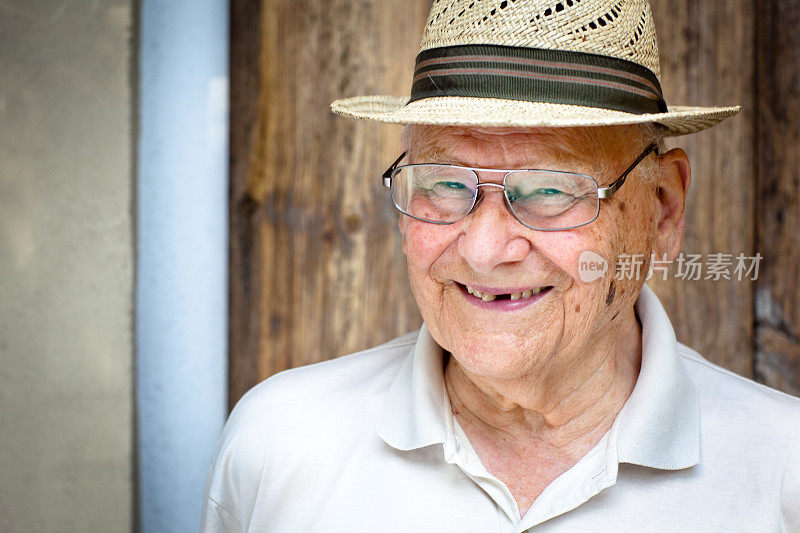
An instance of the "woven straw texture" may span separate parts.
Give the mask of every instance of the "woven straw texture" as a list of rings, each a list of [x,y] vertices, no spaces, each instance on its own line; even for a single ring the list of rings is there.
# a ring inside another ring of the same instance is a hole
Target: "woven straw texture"
[[[649,3],[645,0],[549,0],[545,1],[503,0],[435,0],[422,39],[421,50],[439,47],[468,44],[492,44],[585,52],[610,56],[635,62],[644,66],[660,77],[656,34]]]
[[[490,44],[582,52],[605,55],[634,62],[647,68],[660,78],[657,38],[648,0],[434,0],[423,36],[420,50],[456,45]],[[556,127],[656,123],[666,126],[665,135],[672,136],[693,133],[713,126],[739,112],[739,107],[704,108],[700,107],[670,106],[667,113],[641,115],[581,106],[473,97],[432,97],[408,103],[408,98],[385,96],[360,96],[334,101],[330,106],[335,113],[348,117],[392,123],[416,123],[449,125]]]

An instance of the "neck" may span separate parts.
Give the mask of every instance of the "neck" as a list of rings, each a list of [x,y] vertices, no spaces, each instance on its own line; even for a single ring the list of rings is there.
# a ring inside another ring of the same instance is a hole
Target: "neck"
[[[530,450],[532,445],[561,455],[580,457],[595,445],[609,429],[634,387],[641,363],[641,327],[632,308],[630,315],[614,335],[605,335],[583,346],[574,348],[543,361],[531,372],[513,379],[498,380],[470,374],[451,356],[445,371],[445,383],[454,414],[472,440],[519,450]]]

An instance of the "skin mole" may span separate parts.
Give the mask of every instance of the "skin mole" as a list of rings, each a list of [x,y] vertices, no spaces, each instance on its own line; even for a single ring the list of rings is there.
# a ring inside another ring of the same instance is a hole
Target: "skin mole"
[[[612,281],[610,284],[608,294],[605,302],[607,306],[614,302],[615,296],[615,283]]]

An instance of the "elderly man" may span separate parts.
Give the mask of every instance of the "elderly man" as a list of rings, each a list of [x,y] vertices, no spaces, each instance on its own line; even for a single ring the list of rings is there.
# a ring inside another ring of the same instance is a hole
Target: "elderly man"
[[[739,109],[667,107],[660,92],[655,34],[647,1],[555,0],[435,1],[418,58],[411,98],[362,97],[333,102],[334,111],[347,116],[406,124],[403,153],[383,176],[397,210],[412,289],[425,323],[421,330],[368,351],[275,375],[249,392],[231,414],[209,479],[204,517],[205,531],[569,531],[800,531],[800,401],[727,372],[676,341],[668,316],[641,277],[582,277],[583,254],[606,263],[612,273],[623,254],[674,259],[680,250],[690,169],[682,150],[663,151],[662,138],[707,129]]]

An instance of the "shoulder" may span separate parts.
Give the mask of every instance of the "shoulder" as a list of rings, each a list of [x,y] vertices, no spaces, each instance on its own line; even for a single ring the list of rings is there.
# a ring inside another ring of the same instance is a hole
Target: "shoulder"
[[[769,464],[774,471],[792,471],[795,477],[800,477],[800,455],[795,453],[796,443],[800,441],[800,399],[751,380],[712,363],[690,348],[680,344],[678,351],[686,369],[697,389],[699,397],[703,447],[738,461],[765,466]]]
[[[745,420],[761,429],[773,431],[784,428],[800,439],[800,399],[739,375],[707,360],[694,350],[679,343],[678,351],[684,364],[697,387],[706,409],[711,409],[715,414]]]
[[[346,410],[352,405],[357,405],[362,409],[371,402],[381,401],[386,390],[417,340],[418,332],[414,332],[367,350],[325,361],[291,369],[278,373],[255,386],[239,401],[231,416],[238,424],[258,425],[262,421],[273,423],[287,422],[291,423],[312,418],[325,418],[339,410]]]
[[[768,492],[764,487],[773,487],[778,500],[784,530],[800,529],[800,447],[796,446],[800,438],[800,399],[755,382],[710,362],[689,347],[679,344],[679,354],[699,393],[701,409],[701,443],[705,462],[710,460],[718,462],[722,471],[740,471],[744,477],[742,481]]]
[[[240,434],[251,442],[259,442],[262,448],[270,443],[270,436],[281,435],[281,441],[286,441],[288,436],[314,428],[319,429],[334,424],[339,427],[353,421],[353,413],[359,412],[356,422],[364,422],[365,410],[378,409],[389,386],[417,340],[418,331],[373,348],[338,358],[283,371],[265,380],[246,393],[233,409],[224,433],[232,436]]]
[[[325,456],[324,450],[336,446],[343,439],[363,438],[365,434],[374,433],[374,424],[385,394],[417,340],[418,332],[413,332],[377,347],[342,357],[281,372],[265,380],[246,393],[231,412],[220,440],[208,482],[206,504],[224,507],[227,513],[239,518],[249,515],[260,486],[263,471],[270,468],[269,462],[280,458],[285,469],[293,465],[309,464],[311,459]]]

